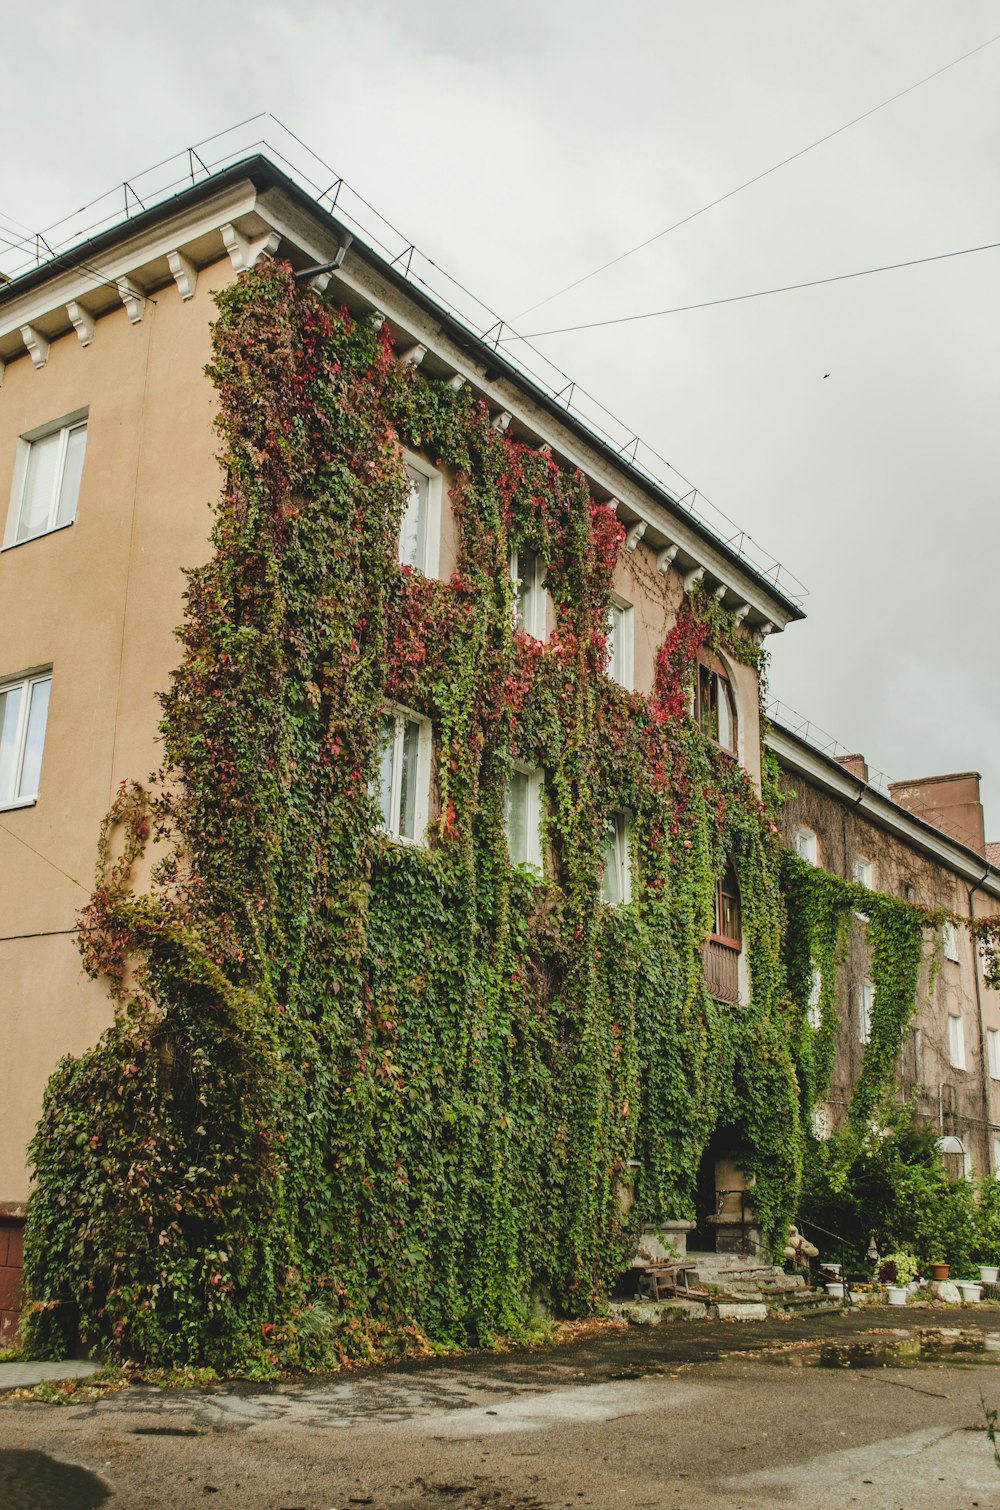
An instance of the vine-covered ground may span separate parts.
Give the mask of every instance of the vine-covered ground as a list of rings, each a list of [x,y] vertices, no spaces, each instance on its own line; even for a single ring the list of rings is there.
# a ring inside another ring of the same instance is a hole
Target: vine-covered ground
[[[189,575],[180,666],[163,701],[164,769],[150,787],[124,787],[102,840],[97,888],[81,923],[85,965],[115,992],[116,1020],[94,1049],[56,1069],[32,1151],[37,1173],[26,1232],[27,1347],[57,1354],[81,1340],[119,1357],[254,1370],[319,1363],[415,1338],[442,1345],[527,1333],[538,1301],[569,1317],[592,1313],[631,1250],[637,1223],[691,1215],[701,1153],[718,1127],[740,1148],[764,1232],[779,1237],[797,1199],[811,1106],[829,1077],[838,939],[856,893],[847,883],[820,882],[780,848],[769,781],[762,804],[742,769],[700,732],[687,712],[698,653],[719,650],[757,664],[760,651],[711,598],[692,596],[660,651],[652,697],[626,693],[605,675],[607,611],[622,527],[575,473],[492,426],[484,403],[394,361],[387,326],[354,321],[296,284],[287,266],[265,262],[220,294],[213,361],[227,482],[216,512],[211,561]],[[380,832],[375,797],[380,712],[388,700],[432,721],[435,813],[425,846],[394,844]],[[912,1007],[924,919],[888,898],[869,907],[877,984],[866,1108],[881,1094],[894,1038]],[[401,443],[448,467],[461,536],[459,568],[448,583],[425,579],[396,560],[407,488]],[[730,856],[739,874],[751,999],[741,1007],[719,1006],[705,991],[702,964],[717,877]],[[508,863],[504,832],[506,782],[515,759],[544,771],[544,880]],[[556,627],[544,646],[514,629],[510,550],[531,548],[545,562]],[[629,813],[633,901],[616,909],[600,903],[601,843],[612,812]],[[149,839],[160,857],[150,890],[134,894],[131,868]],[[809,1027],[810,971],[821,967],[824,1023]]]

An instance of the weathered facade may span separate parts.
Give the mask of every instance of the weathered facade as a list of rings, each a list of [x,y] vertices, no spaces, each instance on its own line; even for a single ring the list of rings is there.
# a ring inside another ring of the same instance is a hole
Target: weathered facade
[[[773,728],[768,741],[781,767],[783,837],[790,848],[831,873],[936,912],[938,908],[960,918],[993,916],[1000,910],[1000,872],[987,856],[977,774],[971,773],[892,784],[887,795],[868,783],[868,769],[861,755],[832,758],[782,727]],[[938,1127],[942,1151],[956,1175],[1000,1173],[1000,994],[987,985],[978,948],[965,928],[946,922],[925,950],[914,1017],[900,1056],[898,1094],[913,1101],[918,1117]],[[817,1109],[817,1131],[826,1136],[843,1120],[868,1040],[873,989],[865,917],[858,912],[852,920],[846,959],[840,975],[838,1006],[839,1024],[832,1082],[824,1105]]]
[[[5,789],[0,790],[0,975],[4,981],[0,1159],[0,1219],[6,1260],[0,1304],[8,1332],[14,1322],[19,1230],[29,1183],[25,1155],[48,1077],[61,1056],[87,1050],[112,1019],[105,986],[83,976],[77,947],[76,917],[89,892],[100,823],[123,783],[159,766],[159,702],[179,655],[174,629],[183,617],[184,570],[207,559],[210,503],[223,488],[213,428],[217,398],[205,374],[215,294],[261,258],[277,255],[361,319],[377,312],[391,332],[397,359],[486,402],[496,427],[583,473],[594,500],[614,508],[625,532],[613,579],[612,676],[627,692],[652,695],[659,652],[695,583],[732,614],[739,633],[756,643],[801,616],[801,609],[755,568],[385,263],[262,159],[227,171],[0,289],[0,474],[9,484],[4,548],[0,556],[0,693],[6,705]],[[761,790],[757,672],[747,659],[716,657],[696,690],[699,723]],[[446,583],[459,563],[459,524],[449,502],[458,478],[414,450],[405,454],[415,492],[427,491],[417,570]],[[740,939],[725,936],[720,913],[707,953],[713,993],[734,1005],[748,999],[749,985]],[[531,634],[544,642],[557,624],[540,576]],[[437,785],[428,779],[419,823],[439,819]],[[529,848],[520,860],[544,864]],[[510,565],[522,585],[527,567]]]

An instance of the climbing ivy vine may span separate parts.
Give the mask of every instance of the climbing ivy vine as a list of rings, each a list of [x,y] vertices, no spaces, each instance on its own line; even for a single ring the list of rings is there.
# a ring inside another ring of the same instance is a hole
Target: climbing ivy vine
[[[104,827],[95,892],[80,924],[85,966],[113,991],[116,1020],[90,1052],[62,1062],[51,1080],[31,1154],[38,1174],[26,1230],[27,1345],[43,1353],[91,1343],[116,1356],[264,1371],[365,1355],[423,1337],[445,1344],[524,1334],[538,1300],[570,1316],[595,1309],[634,1244],[636,1223],[692,1215],[699,1162],[714,1130],[725,1127],[755,1183],[753,1201],[766,1234],[779,1237],[797,1198],[809,1109],[830,1074],[834,986],[846,894],[783,854],[769,779],[762,803],[744,771],[698,731],[688,712],[699,652],[723,650],[762,669],[760,651],[713,598],[693,593],[660,650],[652,696],[629,694],[605,676],[607,613],[621,529],[612,509],[593,502],[582,476],[494,427],[481,401],[394,361],[388,326],[353,319],[297,285],[284,265],[266,262],[220,294],[212,362],[226,475],[207,565],[188,574],[181,663],[163,700],[164,768],[148,787],[125,785]],[[380,711],[390,700],[433,722],[435,814],[425,846],[394,844],[379,830],[375,799]],[[459,566],[447,583],[399,565],[396,548],[407,491],[402,443],[448,468],[460,531]],[[881,1091],[890,1043],[908,1009],[917,938],[910,914],[881,903],[871,912],[880,1035],[865,1095]],[[709,997],[702,970],[717,875],[732,856],[740,877],[751,1000],[730,1008]],[[515,759],[544,771],[545,879],[509,865],[504,835],[506,782]],[[544,559],[556,626],[544,646],[515,629],[509,551],[526,547]],[[629,813],[634,900],[616,909],[600,902],[601,842],[610,813]],[[807,1024],[810,971],[820,962],[824,1029]],[[151,883],[137,891],[132,874],[147,844],[155,861]],[[793,917],[786,964],[784,885]]]

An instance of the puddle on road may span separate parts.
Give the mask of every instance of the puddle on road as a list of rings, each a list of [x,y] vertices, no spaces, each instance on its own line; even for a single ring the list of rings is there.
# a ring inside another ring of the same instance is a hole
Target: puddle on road
[[[0,1510],[37,1510],[43,1506],[48,1510],[95,1510],[110,1498],[110,1490],[97,1476],[79,1465],[61,1462],[40,1451],[13,1449],[0,1449]]]
[[[893,1332],[874,1332],[846,1342],[811,1342],[786,1348],[765,1349],[758,1356],[762,1361],[794,1368],[857,1369],[895,1368],[986,1364],[1000,1364],[1000,1333],[972,1333],[954,1329],[932,1329],[915,1333],[901,1329]]]

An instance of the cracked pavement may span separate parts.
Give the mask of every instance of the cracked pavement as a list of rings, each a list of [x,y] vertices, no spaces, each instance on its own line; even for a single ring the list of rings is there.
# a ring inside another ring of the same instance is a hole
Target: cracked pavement
[[[433,1505],[502,1510],[553,1510],[557,1507],[712,1507],[901,1510],[1000,1506],[1000,1474],[984,1431],[984,1405],[1000,1408],[1000,1336],[1000,1312],[906,1313],[902,1321],[872,1312],[755,1325],[697,1324],[610,1331],[545,1351],[424,1360],[269,1386],[225,1385],[186,1391],[137,1387],[66,1407],[0,1399],[0,1510],[63,1510],[57,1489],[33,1490],[29,1453],[89,1470],[99,1497],[64,1502],[153,1510],[209,1505],[218,1510],[344,1510],[358,1504],[400,1510]],[[972,1353],[954,1336],[918,1354],[918,1329],[945,1323],[984,1334]]]

